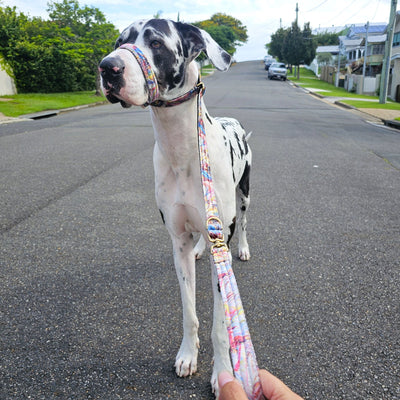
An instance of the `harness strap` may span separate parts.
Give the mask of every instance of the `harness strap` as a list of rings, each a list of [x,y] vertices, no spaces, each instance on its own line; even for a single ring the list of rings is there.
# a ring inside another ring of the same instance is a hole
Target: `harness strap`
[[[239,292],[231,264],[229,250],[224,238],[222,222],[219,217],[217,202],[211,172],[209,156],[201,105],[202,91],[198,97],[198,132],[200,167],[207,221],[208,238],[211,243],[211,252],[217,273],[225,314],[226,323],[229,339],[231,358],[235,376],[241,383],[247,395],[250,400],[260,400],[262,396],[261,385],[258,373],[258,366]]]

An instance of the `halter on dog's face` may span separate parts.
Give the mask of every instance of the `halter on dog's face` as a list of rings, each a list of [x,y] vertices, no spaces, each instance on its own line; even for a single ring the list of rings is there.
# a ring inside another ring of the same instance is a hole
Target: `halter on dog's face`
[[[198,82],[194,88],[180,96],[177,97],[171,100],[159,100],[160,94],[156,76],[148,60],[141,50],[136,46],[130,43],[125,43],[118,48],[125,49],[132,53],[139,65],[143,73],[148,89],[149,96],[148,97],[148,101],[141,106],[146,108],[148,105],[158,107],[172,107],[183,103],[189,100],[196,95],[202,92],[203,93],[205,89],[203,82],[201,82],[200,75]]]
[[[120,102],[123,107],[128,107],[132,105],[145,106],[171,107],[186,101],[202,91],[203,87],[199,79],[195,86],[190,87],[196,79],[197,68],[190,63],[204,50],[218,70],[225,70],[229,68],[231,58],[211,37],[208,33],[192,25],[163,20],[137,21],[123,31],[117,41],[115,50],[102,60],[99,68],[102,78],[103,91],[109,101],[113,103]],[[134,57],[135,61],[127,55],[128,50]]]

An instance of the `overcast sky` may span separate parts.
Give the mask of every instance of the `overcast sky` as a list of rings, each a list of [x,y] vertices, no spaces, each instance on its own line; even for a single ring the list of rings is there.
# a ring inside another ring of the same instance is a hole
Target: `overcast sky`
[[[150,18],[159,11],[162,17],[176,20],[179,12],[181,21],[190,23],[207,19],[217,12],[225,13],[239,19],[248,29],[249,40],[244,46],[240,47],[235,55],[237,61],[261,59],[267,54],[264,45],[269,41],[270,37],[280,26],[287,27],[296,19],[296,1],[288,0],[178,0],[159,1],[145,0],[79,0],[80,6],[87,5],[97,7],[103,12],[108,20],[121,30],[137,19]],[[304,0],[298,2],[299,11],[298,16],[299,24],[301,28],[305,22],[310,22],[313,29],[320,27],[342,26],[353,23],[380,22],[387,23],[389,19],[391,0]],[[48,0],[0,0],[1,6],[16,6],[19,11],[32,16],[48,17],[46,10]]]

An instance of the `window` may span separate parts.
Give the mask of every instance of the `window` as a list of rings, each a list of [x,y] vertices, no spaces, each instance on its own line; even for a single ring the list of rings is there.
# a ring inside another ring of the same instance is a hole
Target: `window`
[[[398,33],[394,33],[393,42],[393,47],[398,46],[400,46],[400,32],[396,32]]]
[[[375,55],[380,55],[384,54],[384,49],[385,45],[381,44],[377,45],[374,45],[372,50],[372,54]]]

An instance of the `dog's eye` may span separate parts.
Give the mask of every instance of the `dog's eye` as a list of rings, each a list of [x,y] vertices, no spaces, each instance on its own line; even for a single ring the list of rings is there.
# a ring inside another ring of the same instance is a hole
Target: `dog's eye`
[[[159,49],[162,45],[161,42],[160,42],[156,40],[155,40],[151,42],[151,47],[155,49]]]

